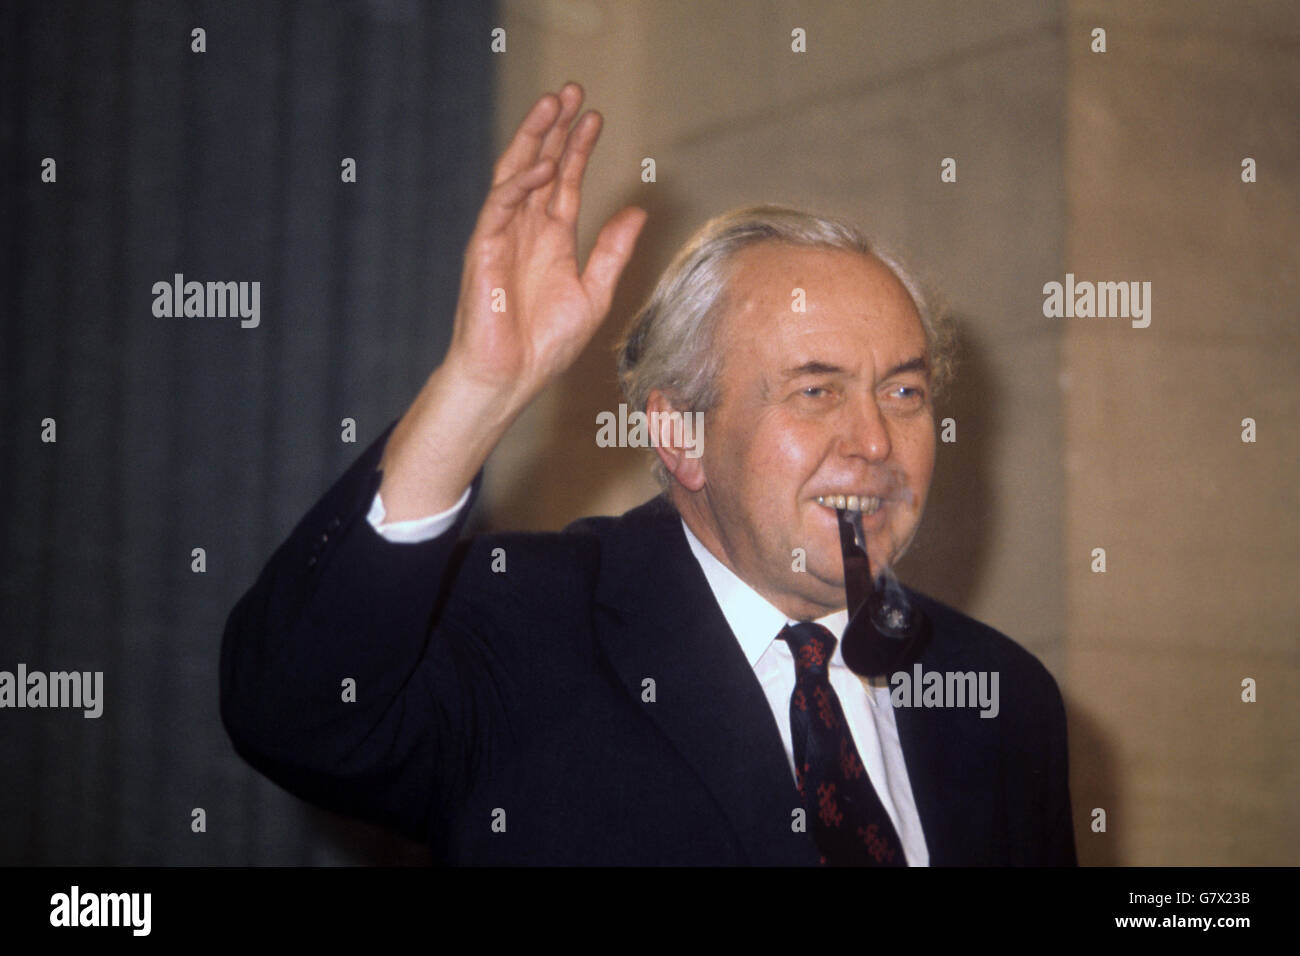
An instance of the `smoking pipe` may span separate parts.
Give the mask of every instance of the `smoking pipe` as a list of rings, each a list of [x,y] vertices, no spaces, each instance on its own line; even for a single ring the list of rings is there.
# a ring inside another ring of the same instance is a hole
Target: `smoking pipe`
[[[864,677],[881,677],[903,669],[919,653],[930,633],[930,623],[923,611],[902,599],[901,590],[891,596],[889,589],[875,587],[862,526],[861,511],[836,508],[845,576],[845,584],[849,621],[842,638],[842,653],[845,663],[854,673]]]

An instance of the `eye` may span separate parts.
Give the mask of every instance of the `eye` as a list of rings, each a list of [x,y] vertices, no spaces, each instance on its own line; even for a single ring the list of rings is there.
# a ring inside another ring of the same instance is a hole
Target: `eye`
[[[926,389],[922,386],[913,386],[901,384],[890,386],[886,394],[887,399],[896,404],[897,408],[916,409],[924,405],[926,401]]]
[[[822,395],[829,394],[827,389],[821,386],[809,386],[801,390],[801,394],[806,397],[813,398],[821,397]]]

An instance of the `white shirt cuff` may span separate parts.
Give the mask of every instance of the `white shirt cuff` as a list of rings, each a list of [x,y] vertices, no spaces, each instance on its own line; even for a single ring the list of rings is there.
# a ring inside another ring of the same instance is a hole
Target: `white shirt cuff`
[[[378,490],[373,500],[367,519],[376,532],[389,541],[395,543],[418,543],[431,540],[443,534],[453,526],[460,512],[469,499],[471,488],[467,487],[458,501],[450,508],[437,514],[414,519],[385,523],[386,512]]]

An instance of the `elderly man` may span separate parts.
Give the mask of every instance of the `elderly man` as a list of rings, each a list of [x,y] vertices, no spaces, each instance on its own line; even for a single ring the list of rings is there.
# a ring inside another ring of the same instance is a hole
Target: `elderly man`
[[[622,343],[619,371],[630,405],[650,413],[704,413],[702,453],[669,426],[653,437],[664,494],[618,518],[587,518],[556,534],[459,535],[481,466],[512,421],[580,352],[604,317],[646,214],[629,207],[606,222],[583,271],[574,254],[581,181],[601,124],[572,83],[536,102],[503,155],[467,251],[451,348],[412,405],[304,518],[230,616],[222,650],[222,717],[240,753],[270,777],[310,801],[390,825],[430,843],[437,859],[451,863],[824,864],[1074,864],[1063,704],[1053,679],[1032,656],[998,633],[922,595],[907,592],[933,628],[915,663],[917,673],[995,674],[1001,698],[991,714],[942,698],[921,702],[845,668],[839,642],[848,621],[837,509],[858,512],[872,568],[890,569],[915,536],[936,456],[932,396],[944,359],[932,321],[912,280],[844,224],[772,206],[741,210],[708,223],[673,261]]]

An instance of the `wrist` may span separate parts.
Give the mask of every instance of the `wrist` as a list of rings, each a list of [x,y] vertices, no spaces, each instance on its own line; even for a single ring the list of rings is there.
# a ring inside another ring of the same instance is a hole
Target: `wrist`
[[[431,404],[447,401],[452,402],[463,417],[475,420],[489,427],[498,424],[508,425],[530,402],[538,390],[532,389],[518,377],[504,380],[483,375],[450,351],[441,365],[433,373],[416,401]]]
[[[463,493],[522,407],[510,391],[463,376],[455,366],[445,363],[434,372],[389,437],[379,466],[384,474],[380,489],[388,514],[387,521],[402,521],[446,510]]]

